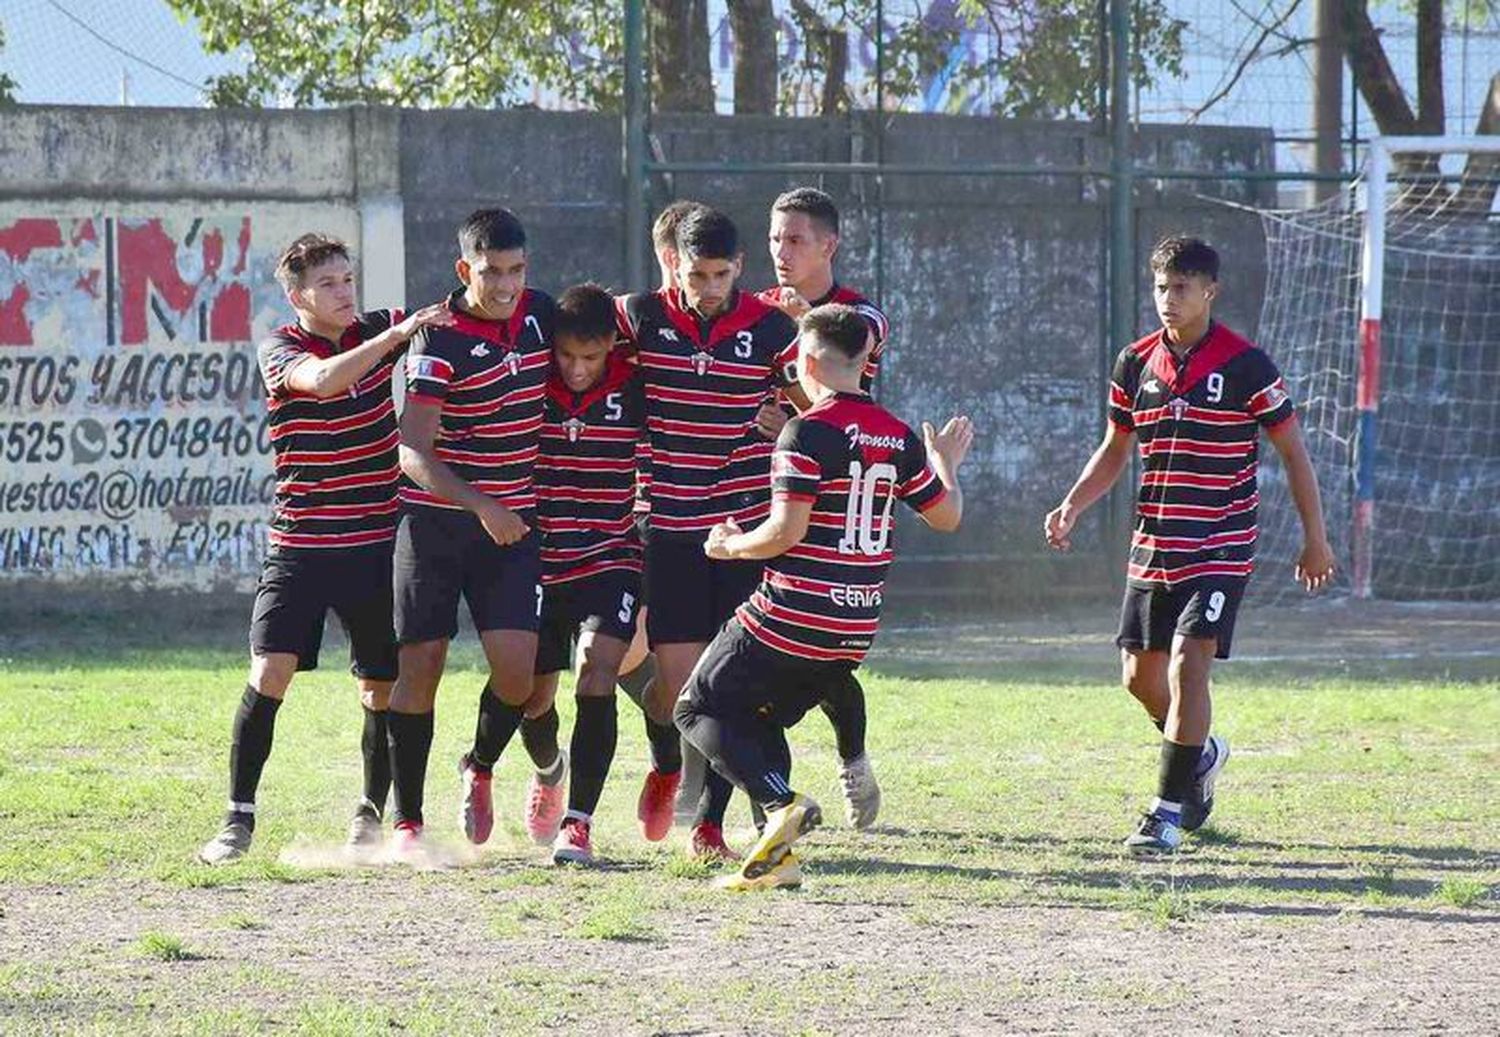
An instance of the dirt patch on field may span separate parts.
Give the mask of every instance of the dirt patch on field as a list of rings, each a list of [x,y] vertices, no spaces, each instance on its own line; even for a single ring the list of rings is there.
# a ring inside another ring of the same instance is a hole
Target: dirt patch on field
[[[12,890],[4,895],[0,960],[10,964],[0,1001],[0,1030],[72,1030],[82,1025],[202,1023],[230,1007],[264,1026],[296,1028],[312,1007],[395,1029],[443,1020],[505,1033],[560,1027],[575,1033],[935,1033],[1112,1033],[1155,1029],[1168,1017],[1175,1027],[1224,1034],[1483,1033],[1500,1017],[1500,917],[1491,912],[1268,908],[1218,912],[1162,925],[1132,913],[1069,907],[964,905],[960,914],[920,916],[901,903],[852,903],[821,897],[815,880],[802,893],[717,901],[706,897],[647,914],[639,931],[592,939],[555,932],[589,904],[550,888],[504,888],[503,872],[486,877],[378,872],[284,885],[188,890],[151,886]],[[146,931],[181,936],[186,959],[153,961],[138,942]],[[521,930],[497,936],[496,917],[508,911]]]

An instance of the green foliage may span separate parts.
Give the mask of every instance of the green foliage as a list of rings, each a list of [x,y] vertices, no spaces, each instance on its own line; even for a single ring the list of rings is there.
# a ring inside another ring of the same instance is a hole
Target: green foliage
[[[299,107],[360,104],[426,107],[501,107],[528,104],[537,90],[592,109],[612,109],[620,102],[623,74],[621,5],[602,0],[563,4],[534,0],[166,0],[181,18],[194,18],[210,53],[247,53],[247,69],[211,79],[206,88],[214,106],[241,107],[280,103]],[[918,100],[936,74],[950,76],[950,98],[983,96],[996,114],[1035,118],[1096,116],[1099,104],[1101,30],[1096,0],[961,0],[957,19],[894,18],[887,7],[885,96],[892,105]],[[1162,0],[1142,0],[1134,5],[1134,81],[1142,87],[1181,74],[1183,21],[1170,17]],[[789,12],[805,41],[830,28],[845,30],[853,51],[876,22],[876,0],[815,0],[794,5]],[[784,64],[780,70],[784,105],[824,76],[822,49],[815,48],[814,64]],[[973,61],[951,62],[966,31],[983,26],[999,41],[995,54]]]
[[[167,0],[180,18],[194,18],[210,53],[248,52],[247,70],[220,76],[206,84],[214,106],[250,107],[279,102],[299,107],[354,104],[426,107],[500,107],[528,103],[532,84],[593,108],[617,104],[621,86],[618,6],[601,0],[559,5],[541,0],[181,0]]]

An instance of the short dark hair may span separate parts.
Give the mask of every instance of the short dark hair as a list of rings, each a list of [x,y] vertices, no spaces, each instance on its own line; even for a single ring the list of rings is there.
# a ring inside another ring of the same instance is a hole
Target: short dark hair
[[[826,232],[836,235],[839,233],[839,212],[832,198],[823,191],[809,187],[800,187],[784,193],[777,197],[772,207],[772,212],[803,213]]]
[[[320,233],[306,233],[294,240],[280,255],[273,274],[286,291],[302,287],[302,277],[307,271],[336,258],[353,261],[348,246],[338,238]]]
[[[1202,275],[1217,282],[1219,270],[1219,257],[1216,251],[1201,239],[1188,236],[1174,235],[1163,238],[1155,245],[1150,257],[1150,268],[1154,274],[1168,272],[1183,275]]]
[[[803,315],[799,322],[800,330],[804,340],[811,338],[819,345],[829,347],[849,361],[858,359],[867,345],[871,331],[870,325],[856,309],[845,304],[831,303],[815,307]]]
[[[675,244],[679,255],[686,258],[735,259],[741,252],[738,230],[729,216],[717,210],[704,206],[691,211],[683,217],[677,228]]]
[[[610,293],[596,283],[588,282],[569,287],[558,297],[554,328],[554,340],[565,336],[577,339],[590,340],[607,337],[613,339],[617,329],[614,299]]]
[[[524,249],[526,245],[526,235],[521,223],[513,212],[506,208],[479,209],[471,214],[459,228],[458,239],[461,254],[467,257],[477,256],[480,252]]]
[[[684,217],[695,210],[706,207],[702,203],[690,200],[676,200],[665,207],[658,215],[652,227],[653,247],[658,250],[669,247],[675,247],[677,230]]]

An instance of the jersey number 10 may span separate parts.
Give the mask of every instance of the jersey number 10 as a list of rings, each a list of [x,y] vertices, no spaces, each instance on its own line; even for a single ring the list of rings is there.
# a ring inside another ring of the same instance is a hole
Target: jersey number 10
[[[875,557],[885,552],[890,534],[890,522],[897,471],[894,465],[883,462],[872,464],[867,471],[859,460],[849,463],[850,484],[844,534],[837,546],[839,554],[861,554]],[[877,496],[884,497],[877,505]]]

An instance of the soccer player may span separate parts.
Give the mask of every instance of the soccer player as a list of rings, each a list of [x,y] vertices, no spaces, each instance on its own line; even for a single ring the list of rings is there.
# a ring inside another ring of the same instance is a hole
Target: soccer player
[[[1264,429],[1283,462],[1305,539],[1294,573],[1310,592],[1327,583],[1335,565],[1325,532],[1318,487],[1281,374],[1266,353],[1212,318],[1210,311],[1218,290],[1218,253],[1196,237],[1167,237],[1157,244],[1150,259],[1154,299],[1162,328],[1123,349],[1114,364],[1105,436],[1062,503],[1046,515],[1044,533],[1051,546],[1066,550],[1079,517],[1111,487],[1128,463],[1133,444],[1139,442],[1142,470],[1119,633],[1124,682],[1162,733],[1157,796],[1126,844],[1131,852],[1146,855],[1176,852],[1185,833],[1200,827],[1212,810],[1215,779],[1230,756],[1227,740],[1211,733],[1210,670],[1214,658],[1228,659],[1237,611],[1252,569],[1257,531],[1257,460],[1259,432]]]
[[[831,197],[818,189],[805,187],[783,193],[772,203],[769,244],[778,284],[760,295],[797,320],[814,307],[834,302],[852,306],[870,326],[874,341],[860,383],[869,392],[877,374],[889,332],[889,323],[880,309],[857,292],[836,282],[833,266],[840,242],[839,212]],[[866,706],[863,688],[851,670],[838,684],[830,687],[821,707],[834,726],[840,762],[840,781],[844,796],[846,822],[862,830],[874,824],[880,807],[880,788],[865,746]],[[790,378],[795,379],[796,345],[782,359]]]
[[[459,229],[456,271],[462,286],[448,298],[451,326],[428,328],[413,340],[406,360],[407,402],[400,421],[401,511],[395,550],[395,625],[400,647],[400,675],[393,691],[388,722],[399,856],[420,854],[425,776],[433,732],[434,702],[451,638],[456,635],[458,599],[465,599],[491,672],[480,696],[474,743],[460,761],[463,796],[461,822],[468,841],[479,845],[488,839],[493,823],[490,773],[522,720],[522,706],[530,696],[542,594],[537,536],[532,533],[535,504],[533,469],[537,459],[554,313],[552,298],[526,286],[526,236],[520,221],[505,208],[475,211]]]
[[[527,826],[535,840],[553,842],[553,862],[592,863],[591,822],[616,750],[617,718],[614,693],[619,667],[634,636],[641,593],[642,551],[634,516],[638,451],[644,442],[644,398],[638,369],[612,350],[616,335],[615,299],[597,285],[585,284],[568,289],[558,298],[554,337],[554,370],[549,376],[536,478],[544,596],[532,696],[526,711],[552,713],[560,672],[569,668],[575,637],[577,642],[577,713],[570,746],[566,817],[562,819],[561,787],[534,781],[528,797]],[[558,755],[554,720],[551,753]]]
[[[267,394],[277,482],[268,551],[257,589],[250,634],[251,664],[247,684],[233,724],[229,808],[221,831],[199,851],[200,860],[214,865],[242,857],[252,843],[258,784],[271,750],[276,714],[296,672],[316,668],[326,614],[331,608],[345,626],[363,709],[364,793],[349,829],[349,848],[361,853],[378,844],[390,780],[385,717],[398,660],[391,622],[391,554],[395,531],[397,478],[396,421],[390,382],[399,352],[419,329],[444,325],[450,318],[439,304],[404,317],[400,310],[357,313],[355,273],[347,245],[322,234],[304,234],[280,255],[275,273],[295,313],[297,322],[281,327],[259,346],[258,359]]]
[[[729,517],[748,525],[761,522],[769,511],[769,443],[758,429],[757,417],[767,396],[785,380],[777,359],[796,336],[795,324],[778,309],[736,288],[743,261],[737,229],[728,216],[704,207],[690,212],[677,227],[678,288],[624,297],[618,301],[621,331],[634,347],[646,384],[647,424],[651,458],[649,537],[646,546],[648,633],[659,671],[646,702],[653,722],[670,724],[672,704],[708,642],[759,582],[759,563],[710,559],[701,550],[709,529]],[[730,856],[722,834],[722,816],[731,789],[725,781],[709,775],[692,832],[693,851],[701,855]],[[660,789],[675,786],[671,771],[648,778]],[[663,798],[666,827],[670,826],[670,797]]]
[[[940,432],[925,423],[921,437],[870,399],[860,386],[874,338],[865,319],[852,307],[834,303],[811,310],[802,320],[798,378],[813,406],[787,424],[776,445],[772,468],[773,502],[769,519],[746,533],[731,519],[714,526],[703,548],[712,559],[768,561],[759,587],[709,646],[674,710],[677,725],[718,771],[743,788],[768,814],[761,837],[726,885],[737,890],[800,885],[800,868],[791,851],[794,840],[822,821],[818,804],[790,787],[791,758],[784,732],[825,697],[826,688],[863,661],[877,630],[885,576],[894,552],[892,506],[899,499],[917,511],[934,530],[953,531],[961,521],[963,508],[957,473],[974,439],[968,418],[953,417]]]

